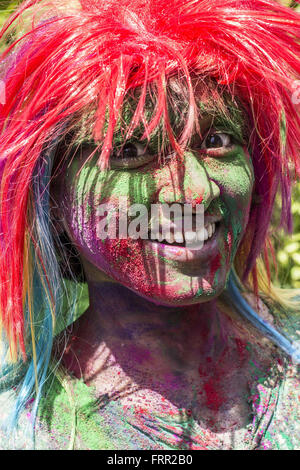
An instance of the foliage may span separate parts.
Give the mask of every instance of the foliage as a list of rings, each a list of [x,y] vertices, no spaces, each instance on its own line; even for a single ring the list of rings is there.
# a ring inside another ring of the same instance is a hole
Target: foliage
[[[275,244],[276,257],[278,265],[278,284],[284,287],[292,287],[300,288],[300,183],[297,183],[293,191],[292,202],[292,210],[294,225],[294,232],[293,236],[289,237],[282,233],[277,236]],[[286,4],[300,12],[300,5],[295,1],[288,1],[286,0],[281,2]]]
[[[277,284],[283,287],[289,287],[300,288],[300,183],[298,183],[294,186],[292,201],[292,210],[294,225],[293,236],[288,236],[283,232],[276,233],[275,245],[275,249],[278,272]],[[274,213],[279,212],[279,205],[278,203]]]
[[[18,2],[15,0],[0,0],[0,25],[4,22],[6,18],[14,9],[19,2]]]

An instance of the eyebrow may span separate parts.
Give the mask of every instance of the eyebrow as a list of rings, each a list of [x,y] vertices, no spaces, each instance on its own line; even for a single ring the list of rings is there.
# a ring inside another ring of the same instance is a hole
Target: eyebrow
[[[242,114],[237,107],[235,113],[225,112],[217,107],[213,109],[202,111],[198,122],[201,135],[203,139],[210,129],[214,129],[226,132],[230,134],[241,143],[245,143],[247,139],[246,132],[245,122]],[[168,137],[164,135],[164,131],[162,127],[162,123],[160,123],[150,136],[148,144],[154,153],[160,152],[164,153],[164,149],[168,146]],[[127,142],[131,142],[142,141],[141,137],[144,133],[144,129],[140,126],[135,129],[135,130],[130,138],[126,141],[124,136],[120,131],[115,133],[113,147],[120,147]],[[170,119],[171,127],[175,130],[174,122],[172,118],[172,113],[170,113]],[[192,133],[191,138],[196,135],[196,131]],[[178,137],[178,133],[175,132],[175,137]]]
[[[248,121],[247,123],[246,113],[236,97],[232,97],[227,90],[218,90],[213,87],[210,92],[204,96],[201,92],[195,96],[198,113],[198,124],[200,129],[201,137],[211,128],[230,133],[234,137],[241,143],[246,143],[250,135]],[[113,137],[113,147],[119,147],[123,145],[127,142],[145,141],[148,139],[141,139],[145,132],[142,122],[135,129],[131,137],[126,140],[126,134],[138,103],[138,99],[133,96],[128,96],[123,105]],[[168,106],[170,123],[174,133],[175,137],[179,138],[184,128],[186,121],[188,110],[188,103],[187,99],[184,95],[178,94],[171,96]],[[163,117],[149,137],[149,145],[156,152],[166,147],[169,140],[163,127]],[[148,95],[146,99],[144,110],[144,114],[148,123],[155,112],[156,102],[153,96]],[[90,135],[87,140],[80,143],[85,144],[95,144]],[[194,131],[191,138],[197,133]]]
[[[211,119],[212,126],[217,126],[220,128],[230,132],[241,140],[245,140],[247,138],[249,125],[247,115],[242,106],[241,103],[238,103],[238,98],[233,98],[224,92],[217,95],[219,99],[217,103],[210,99],[204,102],[199,97],[196,101],[201,116],[201,120],[203,119],[205,125],[206,119]],[[199,123],[201,126],[201,121]]]

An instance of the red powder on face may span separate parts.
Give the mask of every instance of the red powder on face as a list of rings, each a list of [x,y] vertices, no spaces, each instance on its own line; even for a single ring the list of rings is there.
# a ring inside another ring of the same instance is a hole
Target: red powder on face
[[[146,261],[142,251],[142,240],[133,240],[129,239],[113,240],[107,239],[105,245],[105,255],[112,269],[111,272],[114,278],[128,287],[134,285],[139,292],[144,295],[153,296],[159,291],[160,285],[152,287],[145,282],[147,278]],[[129,283],[125,283],[125,278],[131,282]]]
[[[212,260],[210,268],[210,273],[209,277],[211,285],[213,285],[214,279],[216,272],[221,266],[221,260],[222,258],[220,253],[219,252],[213,260]]]
[[[228,232],[227,237],[227,241],[229,249],[231,250],[232,244],[232,237],[231,232]]]
[[[202,204],[203,200],[203,196],[200,196],[196,198],[196,200],[195,198],[193,202],[197,205],[198,204]]]
[[[130,252],[127,239],[120,239],[118,243],[118,255],[122,257],[127,258],[129,257]]]

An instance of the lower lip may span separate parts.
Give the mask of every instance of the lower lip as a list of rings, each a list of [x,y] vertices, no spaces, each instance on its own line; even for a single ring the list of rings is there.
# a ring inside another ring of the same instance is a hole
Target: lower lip
[[[219,250],[219,246],[218,242],[221,230],[220,224],[216,229],[216,230],[212,237],[204,243],[202,247],[198,249],[191,249],[187,247],[165,244],[154,241],[148,240],[143,241],[145,247],[147,251],[154,253],[161,257],[174,261],[182,262],[199,260],[200,261],[204,261],[216,255]]]

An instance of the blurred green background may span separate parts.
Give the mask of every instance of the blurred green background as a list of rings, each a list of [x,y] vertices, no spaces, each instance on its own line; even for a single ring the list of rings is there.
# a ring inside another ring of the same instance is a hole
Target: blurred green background
[[[294,222],[294,232],[293,236],[288,236],[282,231],[274,230],[275,236],[274,234],[275,243],[274,245],[278,271],[275,283],[279,286],[286,287],[295,287],[300,288],[300,183],[294,186],[292,202],[292,210]],[[0,0],[0,24],[2,24],[5,19],[14,9],[20,2],[16,0]],[[281,0],[281,3],[300,11],[300,5],[294,1],[288,0]],[[275,220],[278,219],[278,215],[280,211],[280,202],[278,201],[274,212]]]
[[[13,10],[17,4],[18,4],[22,2],[7,0],[0,0],[0,19],[1,25],[5,19],[12,10],[13,12]]]

